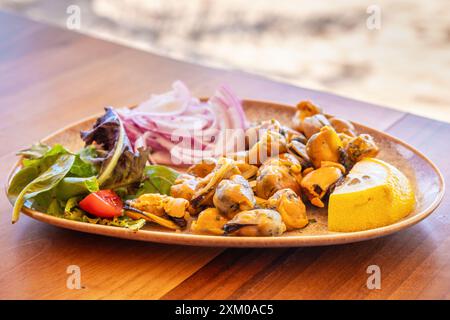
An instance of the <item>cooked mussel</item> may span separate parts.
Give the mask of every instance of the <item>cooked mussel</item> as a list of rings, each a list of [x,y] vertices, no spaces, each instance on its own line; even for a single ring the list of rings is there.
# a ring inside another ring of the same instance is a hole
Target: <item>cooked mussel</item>
[[[342,165],[337,163],[333,166],[331,162],[327,162],[319,168],[311,171],[304,176],[301,183],[302,190],[308,198],[312,204],[318,207],[324,207],[323,198],[329,191],[332,188],[342,179],[345,169]]]
[[[176,224],[177,226],[182,228],[186,226],[186,222],[189,217],[189,214],[187,210],[190,202],[182,198],[172,198],[174,197],[153,193],[148,194],[144,194],[133,200],[127,200],[125,208],[125,212],[128,212],[127,215],[133,218],[139,215],[144,219],[151,221],[172,229],[174,228],[173,224]]]
[[[148,193],[142,195],[135,199],[125,202],[130,206],[136,209],[150,213],[162,217],[165,213],[162,201],[166,196],[162,195],[158,193]]]
[[[213,158],[204,158],[187,169],[187,173],[192,175],[196,177],[203,178],[213,171],[217,164],[217,160]]]
[[[271,197],[270,197],[265,205],[270,208],[274,209],[280,213],[282,219],[286,226],[287,230],[299,229],[305,227],[308,223],[308,219],[306,213],[306,208],[300,197],[296,193],[290,189],[283,189],[278,191]]]
[[[354,137],[344,133],[338,133],[339,138],[341,139],[344,150],[345,150],[345,149],[350,141],[353,139],[354,139]]]
[[[177,178],[174,183],[171,187],[170,190],[170,195],[175,198],[181,198],[185,199],[189,201],[191,200],[195,192],[195,190],[199,180],[195,177],[191,175],[187,174],[180,174]]]
[[[270,119],[272,120],[266,120],[255,124],[246,130],[245,135],[246,142],[245,140],[246,149],[249,149],[255,145],[267,131],[271,131],[280,132],[281,126],[280,122],[274,119]]]
[[[297,110],[294,116],[293,121],[293,128],[299,131],[303,131],[302,126],[303,121],[305,118],[313,116],[317,114],[321,114],[322,110],[317,106],[313,104],[309,101],[302,101],[297,104],[296,108]]]
[[[263,163],[267,159],[271,157],[287,151],[286,146],[286,141],[285,137],[278,132],[273,130],[267,130],[264,134],[259,141],[252,146],[248,152],[248,156],[247,163],[255,165],[259,165]]]
[[[224,225],[229,221],[219,213],[218,209],[214,208],[208,208],[199,213],[197,220],[192,222],[191,227],[191,231],[195,233],[203,234],[207,234],[220,235],[224,234],[224,229],[223,231]]]
[[[357,135],[355,133],[355,128],[352,123],[347,120],[341,118],[335,117],[333,117],[328,120],[337,133],[343,133],[353,137],[353,136]]]
[[[240,171],[237,167],[234,160],[222,157],[218,161],[216,166],[210,174],[205,177],[201,179],[197,185],[196,190],[192,198],[191,202],[191,206],[195,211],[206,205],[212,205],[212,198],[214,194],[215,190],[217,186],[222,180],[230,177],[235,174],[240,174]]]
[[[237,160],[236,159],[235,164],[241,173],[240,175],[246,179],[248,179],[247,180],[252,178],[256,175],[258,171],[258,167],[250,164],[245,161],[241,160]]]
[[[361,160],[366,157],[374,157],[379,153],[379,149],[374,140],[372,136],[368,134],[361,134],[349,141],[346,145],[345,150],[351,163],[353,164]]]
[[[253,209],[256,203],[252,188],[250,186],[248,181],[240,175],[234,175],[227,179],[222,180],[217,187],[213,199],[213,203],[222,215],[232,218],[237,212]]]
[[[253,209],[255,210],[243,211],[235,215],[233,219],[226,223],[223,228],[226,234],[242,236],[279,236],[286,230],[286,226],[283,221],[280,214],[277,211],[268,209]]]
[[[301,166],[298,160],[293,156],[287,153],[285,153],[278,157],[270,158],[259,168],[256,181],[256,195],[261,198],[267,199],[277,191],[282,189],[289,188],[300,195],[300,183],[302,178],[301,171]]]
[[[292,140],[287,146],[288,152],[296,157],[303,169],[304,168],[311,167],[312,165],[311,161],[306,150],[306,145],[298,141],[294,140]]]
[[[165,213],[169,216],[175,218],[185,218],[187,214],[187,210],[189,206],[189,202],[185,199],[181,198],[175,198],[168,196],[162,199],[162,205]]]
[[[306,151],[312,163],[315,168],[319,168],[322,161],[330,161],[338,163],[342,159],[342,155],[344,151],[342,142],[335,130],[329,126],[325,126],[317,133],[312,136],[308,141],[306,147]]]
[[[307,139],[304,134],[298,131],[297,131],[285,126],[282,126],[280,129],[280,133],[286,138],[286,142],[288,143],[292,141],[297,141],[302,143],[306,143],[307,141]]]
[[[319,132],[323,127],[331,125],[329,121],[325,116],[321,114],[317,114],[310,117],[305,118],[302,123],[302,131],[303,133],[306,137],[308,140],[314,134]]]

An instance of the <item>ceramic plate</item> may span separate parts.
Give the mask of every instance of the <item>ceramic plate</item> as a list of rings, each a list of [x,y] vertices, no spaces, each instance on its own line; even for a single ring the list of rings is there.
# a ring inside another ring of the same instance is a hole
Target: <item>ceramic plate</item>
[[[417,200],[415,211],[403,219],[392,225],[360,232],[344,233],[328,232],[327,227],[327,214],[326,209],[319,209],[308,206],[307,212],[309,217],[315,220],[304,229],[288,232],[279,237],[243,237],[199,235],[172,231],[148,224],[142,229],[136,232],[123,228],[90,224],[62,219],[29,209],[24,208],[23,212],[34,219],[57,226],[78,231],[128,239],[184,245],[232,247],[290,247],[332,245],[361,241],[388,235],[414,225],[431,214],[441,201],[445,188],[443,178],[436,166],[426,157],[414,148],[407,144],[385,133],[354,123],[358,132],[368,133],[373,136],[380,147],[380,153],[378,157],[398,167],[410,180],[414,186]],[[253,121],[275,118],[284,124],[289,125],[295,111],[293,107],[269,102],[244,100],[244,108],[249,120]],[[97,116],[95,116],[64,128],[41,141],[48,144],[60,143],[71,150],[77,150],[83,146],[79,134],[80,130],[85,130],[91,127]],[[17,170],[19,163],[17,163],[10,176]]]

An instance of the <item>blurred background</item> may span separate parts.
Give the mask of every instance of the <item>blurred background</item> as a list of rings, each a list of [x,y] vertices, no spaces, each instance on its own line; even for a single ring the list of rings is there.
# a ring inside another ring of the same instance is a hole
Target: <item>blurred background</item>
[[[296,85],[309,88],[329,91],[339,94],[450,122],[450,0],[419,1],[405,0],[381,0],[377,1],[355,0],[336,1],[278,0],[254,0],[250,1],[228,0],[45,0],[0,0],[0,9],[14,12],[34,19],[66,28],[69,15],[68,7],[74,5],[80,9],[80,25],[77,31],[182,60],[222,68],[242,70]],[[372,23],[374,17],[378,19],[374,28]]]

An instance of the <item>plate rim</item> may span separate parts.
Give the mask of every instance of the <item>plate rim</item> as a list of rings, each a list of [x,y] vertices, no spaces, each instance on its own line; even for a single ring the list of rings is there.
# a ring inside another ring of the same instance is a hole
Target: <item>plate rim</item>
[[[425,209],[411,217],[407,217],[393,224],[373,229],[353,232],[338,232],[322,235],[294,235],[274,237],[242,237],[207,235],[167,231],[144,230],[134,231],[129,229],[111,226],[92,224],[55,217],[48,214],[27,208],[22,208],[22,212],[33,219],[59,227],[82,232],[125,239],[168,244],[210,247],[249,247],[253,248],[260,247],[299,247],[333,245],[360,242],[392,234],[415,225],[429,216],[440,204],[444,196],[446,187],[444,178],[440,170],[428,157],[411,145],[383,131],[366,126],[351,120],[349,121],[363,129],[373,130],[385,136],[390,140],[405,147],[413,152],[428,164],[438,177],[439,183],[439,192],[432,202]],[[51,133],[39,141],[46,141],[69,129],[80,125],[85,122],[95,120],[101,113],[85,117]],[[260,104],[269,104],[278,108],[286,108],[293,109],[293,106],[268,100],[242,99],[243,103]],[[21,159],[20,157],[10,169],[5,187],[5,193],[13,176],[20,165]],[[206,100],[203,96],[200,100]]]

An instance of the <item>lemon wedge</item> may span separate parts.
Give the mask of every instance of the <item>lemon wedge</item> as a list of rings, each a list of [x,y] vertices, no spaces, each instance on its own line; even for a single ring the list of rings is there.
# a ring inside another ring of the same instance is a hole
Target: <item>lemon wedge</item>
[[[348,174],[343,184],[337,187],[330,196],[328,214],[328,228],[330,231],[343,232],[349,232],[366,230],[384,226],[391,224],[401,219],[409,214],[413,211],[415,204],[415,196],[410,182],[406,176],[399,170],[395,167],[381,160],[372,158],[365,158],[357,163]]]

